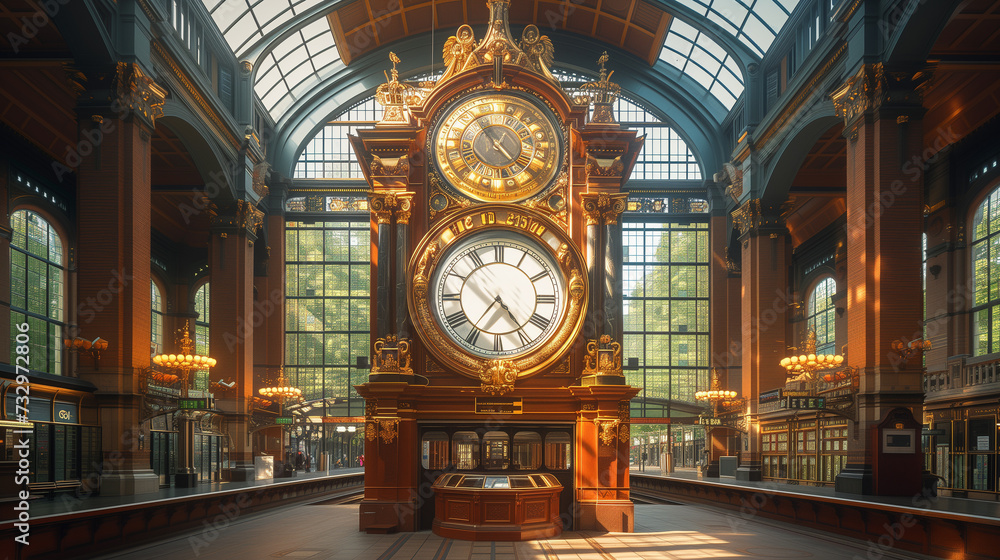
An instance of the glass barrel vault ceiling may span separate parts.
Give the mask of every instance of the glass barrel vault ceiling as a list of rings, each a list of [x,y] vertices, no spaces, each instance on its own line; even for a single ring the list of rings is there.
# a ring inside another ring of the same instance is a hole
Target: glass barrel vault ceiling
[[[320,17],[280,42],[260,60],[255,61],[255,90],[273,119],[278,122],[286,110],[333,74],[345,67],[336,46],[330,26],[325,17]],[[723,47],[688,23],[673,16],[659,58],[693,79],[706,89],[727,109],[731,109],[745,87],[739,64]],[[280,32],[283,26],[325,0],[202,0],[233,52],[240,58],[267,36]],[[770,46],[799,0],[674,0],[706,18],[762,56]]]

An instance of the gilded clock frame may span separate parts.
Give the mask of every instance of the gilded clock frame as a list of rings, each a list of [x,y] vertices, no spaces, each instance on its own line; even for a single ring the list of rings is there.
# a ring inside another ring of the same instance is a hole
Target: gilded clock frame
[[[438,323],[429,301],[430,279],[442,256],[456,241],[485,230],[506,230],[519,233],[535,240],[539,248],[548,251],[557,264],[565,282],[567,302],[558,327],[548,340],[524,355],[504,359],[519,372],[518,378],[525,378],[545,370],[563,358],[582,329],[585,320],[589,294],[585,260],[563,227],[541,213],[526,207],[505,203],[491,203],[460,210],[444,217],[422,239],[414,252],[407,269],[407,304],[414,327],[430,353],[441,365],[462,375],[476,379],[492,360],[472,355],[451,340]]]
[[[473,88],[447,100],[427,128],[426,151],[432,161],[429,171],[436,175],[444,191],[450,195],[457,195],[478,204],[509,203],[520,203],[537,196],[550,190],[566,172],[569,150],[567,129],[555,108],[546,100],[523,88],[513,87],[505,87],[500,90],[481,88]],[[532,106],[543,114],[553,131],[558,153],[553,160],[553,170],[550,177],[544,182],[535,181],[535,184],[522,190],[525,194],[505,199],[493,199],[485,198],[463,183],[456,184],[449,180],[438,162],[437,139],[440,129],[450,116],[466,102],[477,97],[486,97],[491,95],[517,99]]]

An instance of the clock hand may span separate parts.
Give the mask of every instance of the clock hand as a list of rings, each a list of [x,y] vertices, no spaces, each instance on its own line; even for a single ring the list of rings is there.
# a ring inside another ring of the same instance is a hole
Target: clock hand
[[[499,295],[498,295],[496,299],[500,304],[503,310],[507,311],[508,315],[509,315],[516,325],[520,326],[519,321],[514,316],[511,311],[506,304],[503,303]]]
[[[496,147],[503,155],[509,159],[514,159],[507,151],[502,144],[498,139],[494,138],[493,141],[494,147]]]
[[[494,305],[499,301],[499,296],[497,296],[493,302],[489,305],[479,319],[473,323],[474,327],[478,328],[478,323],[483,319],[493,306]]]

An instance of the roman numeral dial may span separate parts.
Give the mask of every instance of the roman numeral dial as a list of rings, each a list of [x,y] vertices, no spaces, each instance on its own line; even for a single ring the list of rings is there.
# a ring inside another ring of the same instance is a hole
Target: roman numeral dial
[[[446,112],[431,136],[431,147],[436,165],[446,182],[461,193],[481,201],[506,202],[521,200],[538,192],[550,184],[560,169],[563,155],[561,131],[553,114],[542,102],[530,96],[514,94],[478,93],[460,100]]]
[[[522,355],[535,349],[554,334],[565,307],[566,288],[562,272],[551,254],[535,240],[520,233],[494,230],[471,236],[458,243],[445,254],[434,277],[434,289],[430,299],[440,328],[451,340],[465,351],[483,358],[501,358]]]

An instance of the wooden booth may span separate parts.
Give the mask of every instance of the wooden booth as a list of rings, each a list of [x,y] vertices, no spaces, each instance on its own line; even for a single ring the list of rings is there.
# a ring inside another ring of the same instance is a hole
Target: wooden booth
[[[610,82],[601,57],[601,77],[570,98],[549,71],[554,49],[550,40],[529,24],[515,41],[507,23],[508,0],[489,0],[490,23],[481,39],[465,24],[445,43],[445,73],[435,82],[401,83],[395,69],[376,94],[386,111],[377,126],[350,138],[369,183],[372,226],[372,360],[369,381],[356,387],[366,400],[365,497],[360,507],[360,529],[370,531],[440,529],[460,538],[517,540],[569,530],[631,531],[634,523],[628,476],[629,401],[636,393],[622,375],[621,224],[626,195],[621,192],[644,140],[617,124],[612,109],[619,87]]]

